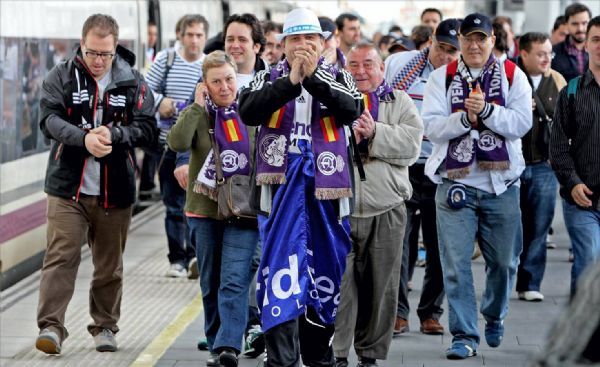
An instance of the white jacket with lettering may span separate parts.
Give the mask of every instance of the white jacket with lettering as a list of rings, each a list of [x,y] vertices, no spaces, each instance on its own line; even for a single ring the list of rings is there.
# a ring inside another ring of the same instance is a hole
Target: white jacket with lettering
[[[505,97],[505,106],[493,105],[493,111],[483,122],[488,128],[505,138],[510,161],[510,169],[503,171],[490,171],[493,187],[497,196],[503,193],[520,175],[525,167],[525,162],[522,154],[521,139],[530,129],[532,125],[532,91],[525,75],[519,68],[515,68],[512,85],[509,90],[508,80],[505,74],[504,63],[502,63],[502,92]],[[470,131],[471,127],[463,124],[463,117],[467,112],[459,112],[451,113],[450,94],[446,89],[446,66],[442,66],[431,73],[425,88],[422,112],[425,134],[434,145],[432,153],[426,162],[425,173],[434,183],[442,184],[442,179],[438,171],[446,158],[449,141]]]

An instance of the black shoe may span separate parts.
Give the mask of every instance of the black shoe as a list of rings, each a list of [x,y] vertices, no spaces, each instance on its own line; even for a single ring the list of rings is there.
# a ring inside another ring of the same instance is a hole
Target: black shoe
[[[348,362],[347,358],[336,358],[335,361],[335,367],[348,367]]]
[[[219,355],[219,362],[222,366],[227,367],[237,367],[238,365],[238,360],[236,352],[233,350],[228,348],[222,350]]]

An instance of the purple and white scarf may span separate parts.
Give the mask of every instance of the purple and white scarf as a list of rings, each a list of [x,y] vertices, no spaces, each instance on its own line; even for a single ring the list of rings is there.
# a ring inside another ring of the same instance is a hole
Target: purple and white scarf
[[[214,121],[215,144],[219,147],[223,177],[227,178],[233,175],[250,175],[250,147],[248,129],[243,123],[237,112],[237,103],[235,102],[228,107],[222,107],[216,106],[212,100],[207,95],[206,100],[206,108],[210,121]],[[200,193],[206,195],[213,200],[217,200],[216,166],[213,148],[211,148],[203,164],[195,181],[193,192]]]
[[[331,200],[352,196],[351,185],[346,144],[346,137],[343,126],[335,122],[335,117],[314,98],[311,108],[312,149],[315,157],[315,197],[320,200]],[[261,126],[257,141],[258,153],[256,175],[257,184],[286,184],[285,174],[287,169],[287,158],[291,134],[294,126],[294,121],[296,102],[294,98],[273,113],[269,122]],[[284,59],[271,69],[270,78],[271,83],[278,78],[288,76],[290,69],[288,62]],[[335,70],[321,58],[317,66],[336,77]]]
[[[429,48],[425,48],[409,61],[399,72],[394,78],[392,84],[393,88],[397,90],[402,90],[407,91],[417,79],[421,74],[427,65],[429,52]]]
[[[510,161],[504,137],[487,128],[484,124],[478,124],[474,129],[460,136],[450,140],[446,158],[446,168],[449,179],[458,179],[466,177],[470,172],[470,167],[473,161],[477,159],[478,167],[483,170],[506,170],[510,168]],[[502,91],[502,75],[500,63],[492,54],[486,63],[477,79],[473,79],[468,68],[461,57],[458,61],[457,72],[454,76],[449,88],[449,92],[451,96],[451,109],[453,113],[459,111],[466,111],[464,104],[465,99],[469,97],[471,90],[479,83],[488,103],[504,106],[505,100]]]

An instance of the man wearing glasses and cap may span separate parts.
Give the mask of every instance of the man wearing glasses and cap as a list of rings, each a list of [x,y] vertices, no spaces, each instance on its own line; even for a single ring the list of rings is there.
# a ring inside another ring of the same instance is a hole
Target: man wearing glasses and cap
[[[411,232],[419,230],[418,222],[414,225],[418,212],[420,212],[424,244],[427,250],[427,257],[423,287],[417,313],[421,322],[420,331],[425,334],[435,335],[443,334],[445,328],[438,322],[443,312],[442,304],[444,297],[443,279],[439,256],[435,210],[435,196],[436,186],[424,173],[425,163],[432,150],[432,142],[424,135],[419,158],[415,164],[409,167],[409,175],[414,194],[406,204],[407,212],[406,232],[404,237],[401,273],[397,312],[394,330],[396,335],[409,331],[408,319],[409,309],[408,297],[409,265],[409,252],[417,250],[417,245],[410,246]],[[387,82],[395,89],[407,92],[420,112],[421,110],[425,85],[433,71],[457,59],[460,54],[458,35],[460,23],[457,19],[446,19],[440,23],[431,39],[431,47],[424,50],[401,53],[390,56],[386,61],[385,77]]]
[[[504,333],[503,321],[506,316],[522,243],[521,215],[519,207],[519,177],[525,167],[520,138],[532,127],[531,88],[524,73],[510,61],[500,62],[491,54],[495,39],[489,18],[476,12],[466,17],[461,25],[459,38],[462,55],[459,59],[437,69],[431,75],[425,88],[422,112],[426,135],[433,144],[433,149],[425,165],[425,174],[438,185],[435,198],[439,246],[445,289],[449,305],[449,327],[453,337],[452,344],[445,353],[448,359],[464,359],[475,355],[480,339],[477,322],[477,306],[471,267],[471,259],[476,233],[486,265],[486,286],[482,297],[480,310],[485,320],[485,340],[490,347],[499,347]]]
[[[333,334],[341,281],[350,244],[349,229],[350,199],[352,195],[351,162],[348,152],[348,125],[358,118],[362,111],[362,96],[357,90],[350,74],[325,63],[322,57],[324,41],[331,33],[322,31],[316,15],[308,9],[294,9],[286,16],[283,33],[277,37],[283,42],[286,58],[269,70],[258,72],[250,86],[240,94],[240,115],[247,125],[261,125],[257,138],[255,165],[260,207],[259,226],[263,249],[258,275],[257,294],[267,346],[267,366],[297,366],[300,362],[300,353],[305,366],[332,366],[334,362],[330,341]]]

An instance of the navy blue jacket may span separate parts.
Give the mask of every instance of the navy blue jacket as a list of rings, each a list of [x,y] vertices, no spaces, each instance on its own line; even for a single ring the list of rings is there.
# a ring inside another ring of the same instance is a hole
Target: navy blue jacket
[[[567,45],[570,40],[570,36],[566,36],[568,37],[562,42],[553,46],[554,57],[552,58],[551,68],[557,71],[564,77],[567,82],[572,79],[580,75],[578,69],[577,58],[574,56],[569,54],[567,50]],[[589,57],[587,51],[584,55],[585,63],[584,71],[588,69]]]

